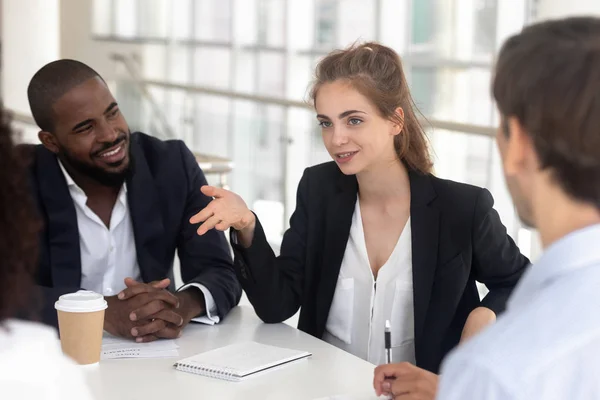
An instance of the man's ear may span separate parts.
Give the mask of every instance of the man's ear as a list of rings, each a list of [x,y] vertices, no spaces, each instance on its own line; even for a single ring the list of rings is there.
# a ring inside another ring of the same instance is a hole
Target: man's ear
[[[533,150],[533,144],[531,138],[517,118],[513,117],[509,117],[505,128],[509,134],[503,138],[506,140],[506,148],[504,156],[504,165],[505,173],[509,176],[517,175],[527,168],[531,160],[531,153]]]
[[[45,131],[41,131],[38,133],[38,137],[40,141],[44,146],[47,149],[56,155],[59,151],[59,146],[55,135],[49,132]]]
[[[404,112],[402,108],[398,107],[395,111],[395,115],[396,119],[392,122],[392,134],[395,136],[401,133],[404,127]]]

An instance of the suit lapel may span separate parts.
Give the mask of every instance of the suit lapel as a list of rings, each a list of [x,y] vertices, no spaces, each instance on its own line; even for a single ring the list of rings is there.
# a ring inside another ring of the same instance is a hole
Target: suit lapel
[[[131,153],[134,166],[134,173],[127,180],[127,196],[134,234],[138,264],[142,278],[146,282],[157,280],[164,278],[164,263],[167,259],[165,253],[164,228],[158,194],[146,157],[136,135],[132,133],[131,140]]]
[[[52,282],[54,287],[66,286],[79,287],[81,283],[81,260],[79,235],[75,205],[70,195],[68,187],[55,155],[40,145],[36,147],[36,178],[38,182],[39,194],[47,218],[46,227],[52,275]]]
[[[355,208],[358,186],[355,176],[347,176],[340,173],[336,185],[336,192],[332,199],[327,206],[326,217],[325,239],[321,273],[319,283],[317,304],[325,305],[317,308],[317,332],[320,337],[324,331],[336,286],[341,265],[350,233],[353,212]]]
[[[429,176],[410,171],[409,173],[411,190],[411,220],[412,242],[412,252],[414,300],[415,345],[419,347],[424,327],[432,289],[437,261],[439,226],[439,211],[429,205],[436,195]]]

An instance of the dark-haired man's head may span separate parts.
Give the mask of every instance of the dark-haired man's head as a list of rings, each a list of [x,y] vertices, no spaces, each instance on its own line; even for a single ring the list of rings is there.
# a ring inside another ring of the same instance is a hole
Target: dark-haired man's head
[[[536,226],[558,220],[557,210],[570,210],[572,223],[576,225],[578,217],[600,215],[600,18],[578,17],[540,23],[527,27],[520,33],[507,40],[499,55],[492,91],[503,119],[497,137],[508,186],[521,218],[527,225]]]
[[[33,116],[41,130],[38,137],[46,148],[56,154],[69,172],[74,175],[90,178],[105,186],[120,186],[130,170],[131,157],[130,152],[130,130],[115,100],[105,82],[96,71],[81,62],[63,59],[47,64],[34,75],[28,87],[28,98]]]

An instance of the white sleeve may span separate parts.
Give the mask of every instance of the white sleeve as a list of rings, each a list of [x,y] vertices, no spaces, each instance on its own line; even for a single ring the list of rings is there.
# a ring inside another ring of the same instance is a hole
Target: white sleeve
[[[436,400],[516,400],[519,398],[507,385],[503,385],[490,369],[473,361],[463,357],[456,357],[451,355],[447,361],[443,363]]]
[[[219,323],[220,319],[216,305],[213,297],[209,290],[203,285],[196,283],[190,283],[181,287],[178,291],[182,291],[191,288],[195,288],[200,289],[204,296],[206,311],[206,315],[205,315],[192,319],[192,321],[209,325],[213,325]]]
[[[0,343],[8,345],[0,347],[0,385],[3,394],[2,398],[58,400],[89,400],[94,399],[86,383],[84,373],[81,366],[76,365],[72,360],[63,355],[57,333],[54,329],[35,323],[23,321],[9,320],[7,323],[9,330],[0,329]]]

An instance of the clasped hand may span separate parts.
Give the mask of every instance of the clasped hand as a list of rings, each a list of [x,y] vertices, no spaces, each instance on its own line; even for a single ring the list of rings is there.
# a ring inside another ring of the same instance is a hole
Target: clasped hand
[[[116,296],[106,297],[108,307],[106,311],[104,329],[115,336],[134,339],[138,342],[150,342],[162,338],[176,338],[180,336],[183,328],[195,315],[190,315],[190,302],[188,297],[193,290],[173,294],[166,290],[170,283],[169,279],[147,283],[141,283],[126,277],[125,282],[127,287]]]

